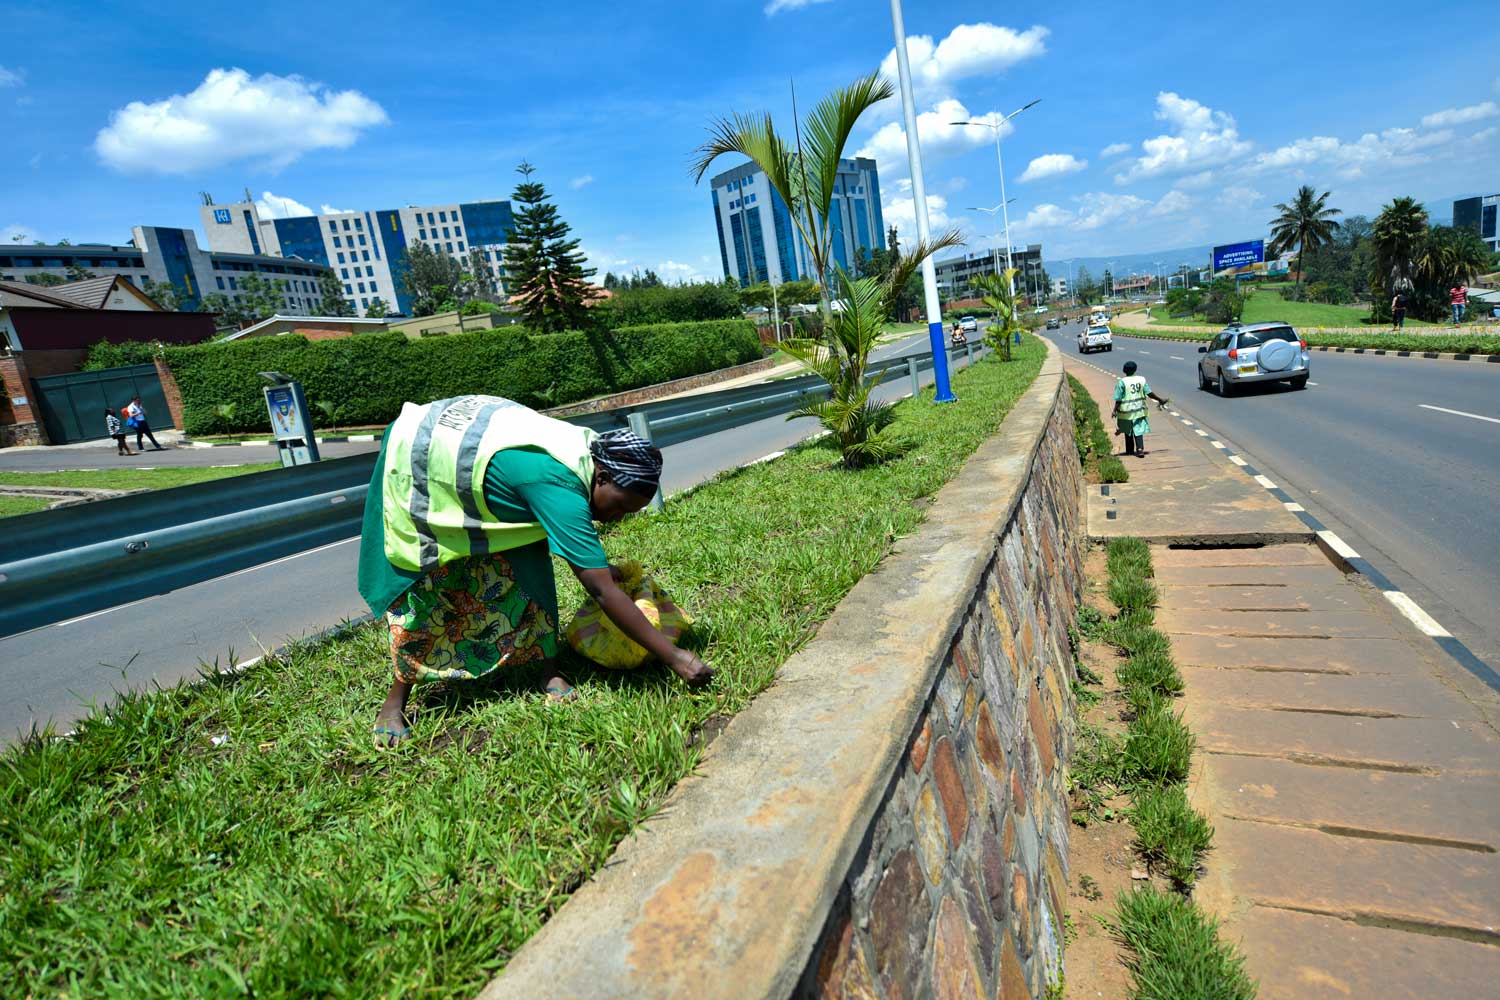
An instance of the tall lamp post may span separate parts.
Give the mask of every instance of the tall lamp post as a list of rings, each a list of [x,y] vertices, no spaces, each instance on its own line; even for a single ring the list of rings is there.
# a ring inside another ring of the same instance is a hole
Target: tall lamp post
[[[998,244],[1000,239],[999,226],[999,217],[998,213],[1002,212],[1004,206],[997,205],[989,208],[977,206],[969,206],[966,210],[983,212],[991,216],[994,229],[995,243]],[[999,271],[999,247],[995,246],[992,250],[993,266],[998,277]],[[1007,266],[1009,266],[1009,252],[1007,252]],[[1010,199],[1011,203],[1017,199]]]
[[[906,140],[911,177],[915,219],[918,240],[925,245],[929,240],[928,214],[914,100],[904,28],[901,0],[891,0],[891,8]],[[923,260],[922,269],[930,345],[934,363],[935,402],[948,402],[957,399],[950,387],[941,311],[937,287],[934,261],[930,255]]]
[[[996,123],[973,120],[952,122],[953,125],[977,126],[989,128],[994,132],[1002,200],[1002,209],[1004,214],[1007,269],[1012,269],[1010,229],[1008,218],[1008,203],[1006,195],[1001,147],[1001,137],[1003,126],[1012,118],[1039,103],[1041,99],[1036,99],[1006,115]],[[899,49],[900,58],[904,58],[904,49]],[[1013,278],[1011,284],[1011,294],[1014,295]]]

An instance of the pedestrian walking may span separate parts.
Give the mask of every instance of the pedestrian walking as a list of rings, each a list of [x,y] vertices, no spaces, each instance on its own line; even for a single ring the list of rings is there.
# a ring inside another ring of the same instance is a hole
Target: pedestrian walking
[[[154,437],[149,426],[145,409],[138,395],[132,397],[129,405],[125,408],[127,426],[133,429],[136,435],[136,445],[138,451],[144,451],[143,438],[150,438],[154,450],[163,450]]]
[[[556,701],[574,698],[572,685],[557,672],[557,603],[552,553],[565,561],[588,593],[620,631],[660,659],[688,684],[706,684],[714,674],[710,667],[655,628],[618,583],[620,575],[608,560],[594,522],[612,522],[645,508],[659,488],[663,457],[658,449],[627,429],[602,434],[545,416],[512,401],[490,396],[460,396],[423,405],[407,403],[385,436],[365,503],[357,585],[369,608],[387,624],[394,680],[372,729],[377,746],[395,746],[411,735],[406,703],[414,684],[496,677],[528,663],[541,667],[546,693]]]
[[[1116,419],[1117,425],[1116,433],[1125,436],[1126,454],[1143,458],[1147,453],[1144,446],[1144,437],[1150,431],[1146,402],[1148,398],[1156,401],[1161,408],[1170,401],[1153,393],[1144,377],[1136,375],[1137,367],[1135,361],[1128,361],[1123,365],[1124,377],[1117,380],[1114,395],[1114,403],[1111,415]]]
[[[1462,321],[1466,312],[1467,298],[1467,287],[1461,282],[1457,282],[1449,291],[1454,326]]]
[[[107,432],[116,442],[118,455],[130,456],[136,453],[130,451],[126,442],[126,435],[119,418],[111,407],[105,407]]]
[[[1392,299],[1391,306],[1393,326],[1392,331],[1403,328],[1409,298],[1404,290],[1397,290]]]

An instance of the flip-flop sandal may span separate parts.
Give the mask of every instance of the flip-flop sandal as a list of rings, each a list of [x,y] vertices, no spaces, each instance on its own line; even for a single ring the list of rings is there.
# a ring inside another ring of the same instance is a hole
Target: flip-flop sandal
[[[375,738],[377,748],[387,749],[394,748],[411,736],[411,729],[408,725],[397,728],[382,725],[378,725],[372,729],[372,734]]]
[[[565,686],[554,684],[548,684],[545,689],[549,701],[560,703],[574,701],[579,697],[576,687],[569,685]]]

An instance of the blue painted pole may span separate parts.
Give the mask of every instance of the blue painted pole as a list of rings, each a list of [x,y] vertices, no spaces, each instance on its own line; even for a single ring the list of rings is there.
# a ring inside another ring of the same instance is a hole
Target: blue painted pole
[[[930,240],[925,188],[902,10],[901,0],[891,0],[894,33],[906,139],[911,177],[918,240],[925,244]],[[951,402],[956,399],[950,387],[947,355],[933,259],[930,255],[923,261],[922,268],[930,346],[934,364],[935,388],[935,403]]]

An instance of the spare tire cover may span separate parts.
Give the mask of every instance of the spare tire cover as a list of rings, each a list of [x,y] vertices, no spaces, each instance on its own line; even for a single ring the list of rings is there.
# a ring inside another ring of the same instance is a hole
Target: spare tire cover
[[[1258,360],[1262,367],[1271,371],[1278,371],[1286,369],[1293,363],[1297,352],[1293,345],[1286,341],[1276,340],[1261,347],[1258,356]]]

